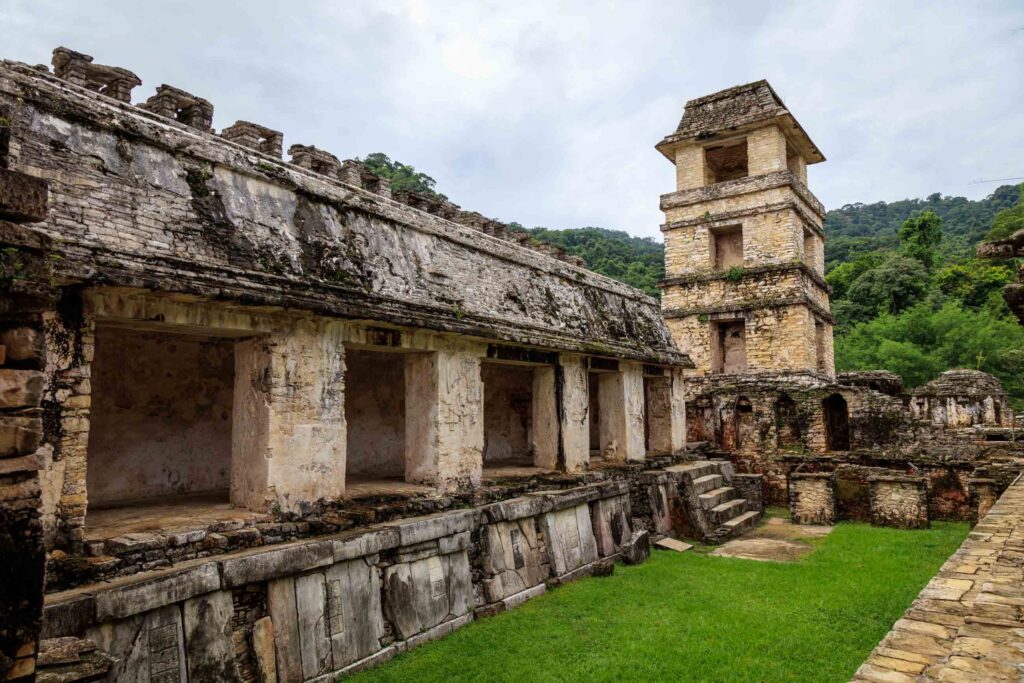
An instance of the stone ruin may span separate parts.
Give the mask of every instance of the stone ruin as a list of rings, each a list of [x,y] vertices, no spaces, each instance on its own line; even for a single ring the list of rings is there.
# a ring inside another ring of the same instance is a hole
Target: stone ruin
[[[971,519],[969,480],[1000,470],[1001,488],[1008,486],[1014,467],[1001,467],[1020,455],[1008,396],[996,378],[975,370],[950,370],[927,385],[906,392],[898,376],[882,371],[835,374],[828,284],[824,281],[824,208],[807,187],[807,165],[824,161],[823,155],[768,83],[760,80],[688,102],[678,128],[656,146],[676,167],[677,191],[662,196],[667,276],[661,284],[663,313],[676,341],[695,361],[686,386],[687,441],[707,443],[719,456],[732,460],[738,471],[764,474],[766,502],[783,506],[794,500],[791,474],[821,472],[835,476],[837,518],[872,520],[869,478],[918,474],[928,479],[929,509],[938,518]]]
[[[756,525],[765,502],[794,502],[808,521],[827,523],[884,509],[879,523],[929,513],[961,517],[996,505],[1013,472],[1013,418],[999,383],[979,373],[953,372],[910,394],[886,372],[835,376],[823,252],[823,208],[807,188],[806,166],[825,159],[768,84],[761,81],[689,102],[678,129],[657,146],[677,167],[677,192],[663,196],[667,271],[662,302],[584,268],[581,260],[436,195],[397,191],[365,166],[310,145],[292,144],[284,161],[284,133],[244,120],[214,133],[212,102],[167,84],[134,106],[135,74],[59,47],[49,69],[0,62],[0,547],[10,599],[0,600],[0,677],[8,680],[313,681],[368,667],[543,593],[550,586],[647,558],[652,538],[685,535],[719,543]]]

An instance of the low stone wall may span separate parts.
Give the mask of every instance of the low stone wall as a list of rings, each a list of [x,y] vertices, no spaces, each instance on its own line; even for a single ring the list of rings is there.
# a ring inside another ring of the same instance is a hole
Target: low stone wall
[[[560,491],[535,493],[485,506],[396,521],[352,532],[185,562],[175,566],[48,596],[42,637],[49,639],[71,636],[90,639],[103,653],[115,659],[110,680],[204,681],[208,680],[317,681],[377,664],[415,646],[447,634],[477,617],[504,611],[545,592],[547,586],[587,575],[611,573],[613,561],[633,536],[628,482],[613,481]],[[53,676],[74,663],[47,670]]]
[[[830,473],[790,473],[789,478],[789,498],[792,521],[796,524],[808,524],[831,525],[836,523],[835,486],[834,476]]]
[[[903,528],[925,528],[929,527],[928,502],[928,481],[926,477],[918,477],[894,475],[873,476],[868,479],[870,490],[871,520],[873,525]]]
[[[854,681],[888,682],[1020,680],[1024,648],[1024,567],[1024,481],[1018,479],[1004,493],[969,535],[966,541],[947,561],[854,675]]]
[[[976,525],[981,519],[985,517],[998,498],[998,483],[995,479],[987,478],[972,478],[968,480],[969,503],[971,510],[971,525]]]

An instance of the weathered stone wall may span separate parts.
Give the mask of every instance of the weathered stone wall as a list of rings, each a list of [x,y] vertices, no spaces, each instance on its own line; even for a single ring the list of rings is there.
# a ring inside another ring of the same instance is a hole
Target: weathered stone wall
[[[546,591],[546,585],[612,571],[611,562],[632,536],[628,488],[625,482],[612,482],[555,492],[539,493],[479,507],[378,525],[361,531],[185,563],[168,570],[140,574],[110,584],[50,595],[46,604],[45,637],[86,636],[117,660],[111,673],[115,680],[236,680],[274,667],[279,681],[302,681],[373,666],[403,651],[447,634],[476,618],[512,608]]]
[[[928,504],[928,483],[926,477],[896,476],[891,475],[870,477],[868,481],[870,486],[871,517],[873,525],[905,528],[925,528],[929,527]]]
[[[789,474],[789,505],[793,524],[809,524],[830,525],[836,522],[835,480],[833,475],[825,473],[794,473]]]
[[[0,105],[10,110],[10,166],[31,175],[52,180],[50,215],[42,228],[62,239],[61,276],[296,307],[347,317],[359,317],[488,336],[522,343],[591,352],[599,345],[608,354],[684,363],[663,324],[654,300],[625,285],[464,226],[199,131],[190,126],[74,87],[27,67],[7,62],[0,69]],[[144,275],[132,264],[147,263]]]
[[[1020,560],[1024,531],[1024,482],[1019,479],[1006,491],[978,524],[962,545],[945,563],[854,675],[854,681],[947,681],[1020,680],[1021,618],[1020,606],[1024,598],[1024,574]]]

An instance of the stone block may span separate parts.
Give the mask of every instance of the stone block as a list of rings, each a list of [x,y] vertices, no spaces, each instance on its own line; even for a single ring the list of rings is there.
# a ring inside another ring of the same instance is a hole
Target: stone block
[[[292,576],[269,581],[267,585],[269,614],[274,626],[275,639],[276,667],[279,681],[286,682],[300,681],[304,679],[301,659],[298,615],[295,588],[295,580]]]
[[[235,587],[301,572],[307,570],[332,564],[334,560],[334,546],[331,541],[302,542],[288,547],[258,550],[241,556],[222,560],[221,565],[225,587]]]
[[[648,560],[650,556],[651,548],[650,533],[645,530],[638,530],[633,532],[628,542],[623,545],[620,552],[623,562],[632,565],[640,564]]]
[[[296,610],[298,618],[298,644],[303,679],[308,679],[327,673],[333,669],[332,643],[328,634],[327,595],[325,576],[321,573],[315,572],[307,575],[296,577],[294,582]]]
[[[190,681],[240,681],[239,673],[235,665],[234,646],[232,630],[233,602],[231,592],[222,590],[186,600],[183,605],[183,625],[188,674]]]
[[[99,623],[114,619],[121,619],[220,589],[220,577],[216,563],[212,562],[183,570],[162,571],[129,584],[95,593],[96,618]]]
[[[895,475],[869,476],[871,523],[877,526],[888,526],[900,528],[925,528],[929,527],[928,502],[928,481],[926,477],[918,477]]]
[[[390,526],[369,531],[362,531],[356,532],[332,539],[334,561],[339,562],[378,553],[384,550],[398,547],[400,542],[398,529]]]
[[[407,639],[447,621],[468,614],[472,603],[472,590],[470,569],[467,552],[461,551],[449,555],[432,557],[414,562],[394,565],[386,569],[384,583],[386,610],[400,637]]]
[[[47,213],[47,207],[48,185],[46,180],[29,176],[23,173],[0,167],[0,219],[10,220],[14,222],[39,222],[45,220]]]
[[[24,327],[0,331],[0,346],[4,346],[7,362],[26,362],[41,363],[43,359],[43,344],[42,334],[32,328]]]
[[[135,683],[188,683],[187,666],[181,608],[177,605],[168,605],[151,611],[115,621],[111,621],[89,629],[86,635],[97,647],[117,660],[109,672],[108,681],[131,681]]]
[[[331,565],[324,573],[327,593],[327,616],[328,632],[332,648],[333,669],[339,669],[374,654],[381,648],[381,639],[386,636],[381,603],[381,584],[379,572],[372,558],[359,558]]]
[[[462,550],[468,549],[471,543],[471,537],[470,532],[466,531],[452,536],[440,537],[437,542],[438,552],[441,554],[447,554]]]
[[[649,484],[647,492],[651,509],[653,527],[655,532],[659,534],[666,534],[672,532],[671,488],[675,485],[666,477]]]
[[[832,473],[790,473],[788,479],[791,519],[794,524],[832,525],[836,522],[835,479]]]
[[[0,368],[0,409],[11,409],[38,406],[41,401],[44,384],[44,376],[42,372],[31,370],[20,370]]]
[[[95,623],[95,607],[93,595],[85,594],[69,599],[44,605],[41,638],[46,639],[79,635]]]
[[[269,616],[258,619],[253,625],[252,634],[252,642],[258,678],[258,683],[277,683],[278,679],[275,649],[275,634],[273,621]]]
[[[592,524],[595,538],[600,556],[608,556],[617,552],[622,545],[628,542],[632,533],[630,522],[631,514],[629,497],[620,495],[612,498],[606,498],[598,500],[591,504]]]
[[[545,562],[542,544],[537,534],[535,521],[533,517],[511,521],[497,522],[486,526],[482,532],[483,548],[482,559],[485,578],[483,584],[487,602],[496,602],[544,582],[548,575],[549,568]]]
[[[492,522],[517,520],[523,518],[536,516],[550,510],[550,503],[542,496],[526,496],[498,502],[487,506],[482,509],[482,513],[487,521]]]
[[[475,526],[478,513],[476,509],[469,509],[442,513],[408,520],[394,525],[398,530],[401,546],[412,545],[471,530]]]
[[[547,513],[542,517],[542,528],[547,545],[552,572],[556,577],[560,577],[598,559],[598,551],[592,527],[588,504],[581,504],[574,507]]]

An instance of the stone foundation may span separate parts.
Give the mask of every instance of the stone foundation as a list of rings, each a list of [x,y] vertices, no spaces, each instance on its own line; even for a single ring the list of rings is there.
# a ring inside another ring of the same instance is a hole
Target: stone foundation
[[[928,480],[924,477],[918,477],[889,475],[869,477],[872,525],[903,528],[925,528],[929,527],[928,504]]]
[[[632,537],[627,484],[612,481],[558,492],[538,493],[489,505],[382,524],[364,530],[183,563],[173,568],[138,574],[114,582],[50,595],[45,609],[45,637],[86,636],[116,661],[111,675],[117,680],[239,680],[243,669],[251,674],[274,667],[279,681],[308,681],[370,666],[457,629],[475,618],[509,609],[545,591],[546,585],[609,571],[608,563]]]
[[[988,512],[995,503],[999,496],[998,482],[994,479],[982,478],[973,478],[968,480],[968,488],[970,500],[971,520],[972,525],[976,525]]]
[[[789,478],[789,497],[792,523],[801,524],[833,525],[836,521],[835,486],[834,476],[829,473],[790,473]]]

